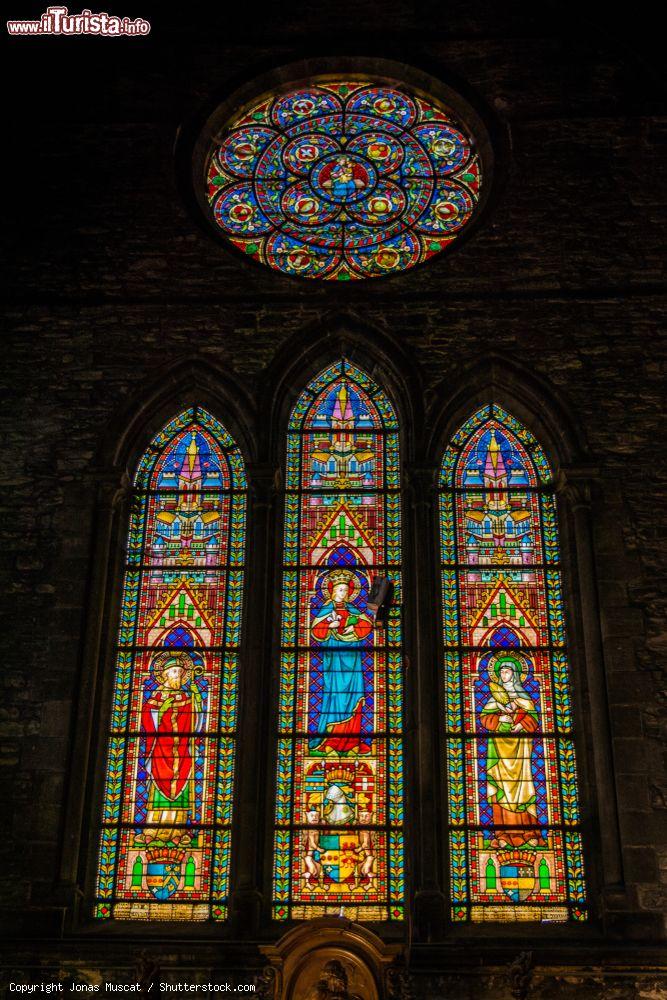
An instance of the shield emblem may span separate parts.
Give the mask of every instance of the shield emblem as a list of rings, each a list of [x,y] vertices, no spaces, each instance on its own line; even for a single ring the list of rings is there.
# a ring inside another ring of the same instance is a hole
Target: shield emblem
[[[180,884],[182,875],[180,862],[169,860],[148,862],[146,876],[146,884],[157,900],[166,900],[177,890]]]
[[[515,904],[524,901],[531,895],[535,885],[534,853],[522,857],[519,850],[510,852],[506,855],[499,855],[501,884],[504,892]]]
[[[333,833],[321,834],[320,843],[322,851],[321,860],[325,885],[336,885],[353,884],[358,857],[354,852],[358,844],[358,837],[353,833]]]

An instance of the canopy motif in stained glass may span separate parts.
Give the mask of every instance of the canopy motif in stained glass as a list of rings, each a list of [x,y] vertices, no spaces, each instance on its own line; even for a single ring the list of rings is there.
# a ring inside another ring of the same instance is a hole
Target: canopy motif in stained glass
[[[433,99],[420,96],[397,84],[330,79],[305,83],[286,92],[263,98],[233,120],[213,143],[207,161],[206,180],[210,211],[218,229],[239,249],[256,260],[286,274],[320,279],[357,280],[404,271],[442,251],[459,237],[474,215],[480,192],[481,166],[473,141],[460,121]]]

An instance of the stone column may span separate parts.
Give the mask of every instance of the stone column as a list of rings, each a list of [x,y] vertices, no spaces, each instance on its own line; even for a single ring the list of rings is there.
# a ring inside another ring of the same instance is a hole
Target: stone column
[[[92,806],[85,789],[93,789],[92,803],[99,803],[104,776],[96,766],[95,749],[102,755],[106,750],[105,738],[95,746],[99,725],[105,733],[108,723],[101,692],[109,690],[113,681],[113,654],[118,617],[117,612],[123,585],[124,532],[127,528],[131,483],[127,474],[116,469],[98,475],[91,483],[97,493],[92,526],[92,554],[87,584],[89,595],[78,665],[76,693],[73,708],[74,725],[65,801],[62,849],[55,890],[56,901],[67,908],[70,920],[75,917],[85,889],[92,890],[92,885],[80,885],[86,878],[80,854],[86,843],[83,835],[89,824],[87,871],[88,881],[92,881],[97,858],[98,828],[101,817],[85,814]]]
[[[563,471],[563,479],[558,488],[572,515],[577,562],[577,588],[581,611],[583,649],[589,695],[590,720],[593,736],[592,744],[595,785],[603,862],[602,889],[606,896],[623,893],[623,871],[608,701],[604,664],[596,570],[591,518],[591,474],[585,470],[571,468]]]

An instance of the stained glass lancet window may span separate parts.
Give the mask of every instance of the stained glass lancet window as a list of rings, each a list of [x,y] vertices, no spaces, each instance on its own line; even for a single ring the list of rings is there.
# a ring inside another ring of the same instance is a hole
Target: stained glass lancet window
[[[353,920],[402,920],[404,899],[400,532],[398,429],[395,413],[385,394],[367,375],[344,359],[327,368],[304,389],[293,410],[288,430],[277,771],[277,796],[274,853],[273,910],[275,919],[302,919],[342,911]],[[369,589],[375,576],[388,577],[394,585],[393,604],[385,624],[378,624],[368,607]]]
[[[211,143],[205,167],[208,214],[218,232],[251,258],[289,275],[328,280],[355,280],[378,277],[408,269],[452,245],[471,220],[479,201],[483,173],[473,139],[459,119],[434,98],[420,95],[402,85],[343,78],[326,78],[295,84],[287,91],[260,97],[225,126]]]
[[[440,515],[445,681],[445,738],[452,916],[455,921],[559,921],[587,919],[569,683],[555,496],[551,468],[534,435],[496,403],[479,409],[455,435],[445,453],[440,480]]]
[[[156,435],[142,458],[134,479],[108,749],[95,913],[100,918],[160,920],[224,920],[228,890],[237,693],[237,666],[242,597],[246,506],[246,480],[242,455],[223,426],[201,407],[184,410]]]

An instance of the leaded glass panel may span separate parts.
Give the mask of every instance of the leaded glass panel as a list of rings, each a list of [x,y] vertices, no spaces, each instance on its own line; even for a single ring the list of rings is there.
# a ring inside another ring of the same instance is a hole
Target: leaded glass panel
[[[200,407],[188,408],[157,434],[140,462],[133,484],[108,749],[95,915],[101,918],[153,920],[224,920],[227,910],[238,685],[238,649],[240,640],[247,487],[241,453],[220,423]]]
[[[554,485],[549,463],[531,432],[495,403],[476,412],[455,435],[444,456],[440,482],[440,532],[445,702],[445,770],[448,802],[449,856],[452,917],[455,921],[562,921],[587,919],[575,756],[572,728]]]
[[[302,919],[341,911],[354,920],[402,920],[404,899],[400,527],[397,423],[391,404],[371,379],[344,359],[313,380],[296,403],[289,425],[285,511],[276,818],[274,850],[273,911],[275,919]],[[394,587],[393,606],[384,625],[377,621],[367,602],[374,576],[388,576]]]

